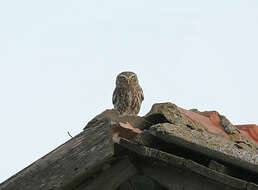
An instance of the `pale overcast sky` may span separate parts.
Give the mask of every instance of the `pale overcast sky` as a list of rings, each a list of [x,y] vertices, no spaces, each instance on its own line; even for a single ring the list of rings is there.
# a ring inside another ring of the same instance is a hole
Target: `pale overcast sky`
[[[186,109],[195,108],[202,110],[216,110],[225,115],[235,124],[258,123],[257,113],[258,81],[257,73],[258,67],[258,0],[218,0],[214,1],[200,0],[158,0],[132,0],[128,1],[118,0],[97,0],[91,1],[75,0],[71,1],[63,0],[46,0],[42,1],[28,0],[9,0],[0,2],[0,85],[1,89],[0,98],[0,124],[1,130],[0,183],[6,179],[66,141],[70,138],[67,131],[74,135],[78,134],[89,120],[102,111],[113,106],[111,100],[114,87],[114,81],[117,74],[122,71],[128,70],[136,72],[145,95],[140,115],[146,114],[150,109],[153,103],[170,101]]]

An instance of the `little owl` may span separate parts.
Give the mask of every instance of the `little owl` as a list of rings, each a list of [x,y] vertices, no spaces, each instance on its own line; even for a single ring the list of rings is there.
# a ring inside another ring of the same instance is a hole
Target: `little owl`
[[[116,81],[116,87],[113,93],[113,97],[112,99],[114,107],[121,115],[136,115],[139,113],[142,101],[144,100],[144,97],[142,89],[138,83],[138,79],[136,74],[132,72],[122,72],[117,76]]]

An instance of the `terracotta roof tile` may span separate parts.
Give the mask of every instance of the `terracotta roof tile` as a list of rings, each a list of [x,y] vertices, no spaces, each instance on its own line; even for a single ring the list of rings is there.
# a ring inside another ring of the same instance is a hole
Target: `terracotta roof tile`
[[[235,125],[242,133],[244,135],[247,137],[252,138],[258,145],[258,126],[254,124],[248,124],[246,125]]]
[[[221,134],[228,138],[228,136],[226,132],[224,130],[220,123],[220,120],[217,112],[213,111],[214,112],[205,112],[208,113],[209,117],[204,116],[194,112],[178,107],[179,111],[187,116],[189,119],[194,120],[200,123],[205,127],[211,132],[217,134]]]
[[[178,107],[178,110],[182,113],[186,115],[189,119],[194,120],[200,123],[205,127],[211,132],[217,134],[221,134],[228,138],[229,138],[229,135],[225,132],[223,126],[222,128],[221,121],[219,115],[219,113],[215,111],[209,111],[201,112],[201,114],[196,113],[192,111],[183,109],[183,108]],[[245,125],[235,125],[237,128],[244,136],[253,139],[258,145],[258,126],[254,124],[249,124]]]

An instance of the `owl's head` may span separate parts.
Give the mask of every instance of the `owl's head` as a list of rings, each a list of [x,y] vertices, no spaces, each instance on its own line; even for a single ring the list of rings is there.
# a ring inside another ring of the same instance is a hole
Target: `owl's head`
[[[138,83],[138,79],[136,74],[132,72],[126,71],[128,72],[123,72],[118,75],[116,79],[116,86],[126,87],[132,85],[137,85]]]

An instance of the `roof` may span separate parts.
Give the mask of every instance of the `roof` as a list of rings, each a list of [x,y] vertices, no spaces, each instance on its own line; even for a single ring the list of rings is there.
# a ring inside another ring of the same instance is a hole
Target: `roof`
[[[104,111],[91,120],[85,127],[84,131],[35,162],[4,182],[0,186],[0,190],[27,190],[32,189],[85,190],[116,190],[145,189],[152,190],[181,189],[208,189],[215,190],[234,189],[251,190],[258,189],[258,158],[257,125],[233,125],[226,117],[215,111],[209,111],[201,112],[195,109],[187,110],[168,102],[153,105],[149,113],[142,117],[129,115],[122,116],[114,109]]]

